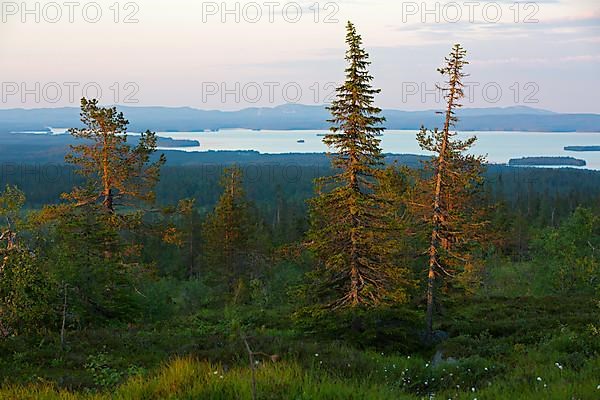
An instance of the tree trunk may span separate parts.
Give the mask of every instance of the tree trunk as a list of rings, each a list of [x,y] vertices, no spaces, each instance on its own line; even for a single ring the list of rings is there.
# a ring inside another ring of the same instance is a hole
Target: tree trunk
[[[111,190],[110,188],[105,191],[104,196],[103,205],[106,210],[111,213],[114,212],[114,207],[112,189]]]
[[[189,255],[190,259],[189,270],[189,276],[190,280],[193,276],[194,272],[194,244],[193,223],[193,216],[190,216],[190,225],[189,246]]]
[[[433,335],[433,312],[435,297],[435,269],[439,262],[437,255],[439,243],[439,235],[442,228],[443,215],[442,210],[442,185],[446,167],[446,153],[448,149],[449,131],[452,119],[452,111],[454,107],[455,87],[455,81],[453,80],[450,85],[450,90],[446,112],[442,141],[437,162],[437,168],[435,182],[433,210],[432,221],[433,225],[430,244],[428,274],[427,302],[426,323],[426,333],[428,340],[431,340]],[[449,207],[449,203],[444,206]]]
[[[359,275],[358,270],[356,266],[352,265],[351,270],[351,284],[349,296],[350,296],[352,306],[356,306],[360,303],[359,292]]]
[[[66,322],[67,308],[67,285],[68,284],[64,283],[64,298],[62,314],[62,321],[60,338],[61,342],[61,348],[64,349],[65,341]]]
[[[428,340],[432,339],[433,331],[433,312],[435,297],[435,269],[438,264],[437,251],[439,244],[439,233],[441,229],[442,216],[441,209],[442,179],[444,172],[444,158],[447,146],[447,135],[444,135],[444,139],[442,143],[442,147],[438,161],[438,168],[436,176],[436,183],[434,195],[433,216],[432,215],[433,227],[430,242],[429,256],[428,273],[427,302],[426,325],[426,333]]]
[[[109,149],[110,145],[108,137],[109,137],[108,132],[103,131],[103,138],[102,161],[102,174],[103,196],[104,198],[102,203],[105,209],[110,213],[114,212],[113,195],[111,185],[111,179],[109,159]],[[102,126],[103,130],[105,128]]]
[[[350,210],[352,224],[351,231],[350,273],[350,291],[349,296],[351,305],[355,306],[359,305],[361,301],[360,296],[360,291],[362,290],[361,283],[361,278],[358,264],[357,243],[358,243],[357,232],[358,223],[354,213]],[[356,174],[351,174],[351,181],[352,189],[359,193],[359,189]]]
[[[430,341],[433,335],[433,321],[434,299],[434,291],[435,275],[433,267],[430,261],[430,266],[428,275],[427,298],[426,324],[426,330],[427,340]]]
[[[250,347],[248,342],[245,336],[242,335],[242,338],[248,353],[251,372],[252,386],[252,399],[255,400],[257,399],[256,381],[255,370],[254,353]]]

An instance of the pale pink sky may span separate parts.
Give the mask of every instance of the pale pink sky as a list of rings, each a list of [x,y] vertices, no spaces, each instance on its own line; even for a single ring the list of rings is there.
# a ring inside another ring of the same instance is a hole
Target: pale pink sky
[[[98,1],[75,2],[25,1],[1,1],[0,50],[0,108],[74,106],[83,94],[93,97],[101,89],[103,103],[178,106],[228,110],[254,106],[273,106],[287,102],[318,104],[327,102],[335,84],[343,78],[345,21],[352,20],[362,35],[373,62],[372,69],[376,85],[384,90],[377,100],[381,107],[412,110],[436,108],[439,103],[433,89],[438,77],[436,70],[453,43],[460,42],[469,51],[470,97],[465,106],[476,107],[525,105],[565,112],[600,112],[600,2],[596,0],[548,0],[519,4],[506,0],[493,2],[364,0],[320,1],[238,1],[214,2],[183,0]]]

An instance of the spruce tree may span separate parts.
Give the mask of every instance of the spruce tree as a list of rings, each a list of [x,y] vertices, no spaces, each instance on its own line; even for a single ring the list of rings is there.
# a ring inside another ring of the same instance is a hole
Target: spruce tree
[[[148,273],[147,266],[141,263],[137,248],[124,241],[120,233],[113,225],[111,215],[86,207],[84,212],[80,209],[69,208],[54,210],[66,212],[59,218],[54,219],[48,237],[47,247],[44,252],[44,258],[48,270],[56,282],[63,282],[69,286],[70,309],[73,316],[81,322],[99,322],[108,319],[129,320],[137,315],[137,300],[140,295],[135,284]]]
[[[461,106],[461,100],[464,96],[462,80],[467,76],[462,69],[469,63],[465,60],[466,51],[457,43],[445,61],[445,65],[438,70],[446,79],[444,87],[440,87],[446,100],[443,128],[430,131],[423,127],[417,135],[417,140],[422,148],[434,154],[433,158],[425,164],[426,177],[421,183],[415,204],[428,227],[427,302],[426,323],[427,335],[431,340],[433,332],[433,314],[436,294],[437,280],[441,277],[454,278],[468,272],[473,268],[473,262],[468,250],[475,241],[485,222],[480,217],[478,211],[477,197],[481,190],[484,157],[466,154],[476,140],[476,136],[463,141],[456,139],[456,132],[452,130],[458,120],[456,112]]]
[[[241,169],[236,166],[224,169],[221,184],[224,190],[212,213],[208,215],[203,227],[203,249],[204,265],[221,278],[225,280],[230,288],[240,279],[248,278],[250,270],[256,263],[256,248],[254,244],[257,231],[257,223],[251,211],[251,206],[247,200],[243,186]]]
[[[372,87],[371,83],[373,79],[368,70],[370,63],[368,53],[362,48],[362,40],[352,23],[348,21],[346,41],[348,48],[346,55],[346,80],[337,90],[337,96],[329,108],[332,115],[330,133],[325,136],[323,141],[331,150],[330,156],[335,170],[335,175],[317,180],[318,196],[311,201],[311,227],[309,233],[309,248],[315,253],[323,268],[318,273],[319,291],[325,297],[329,307],[336,308],[378,304],[400,286],[394,284],[404,277],[404,270],[393,264],[391,255],[396,247],[390,235],[389,206],[378,194],[378,177],[383,158],[378,137],[385,130],[381,125],[385,120],[380,114],[381,110],[374,105],[374,96],[381,91]],[[395,292],[398,298],[402,296],[402,290]]]
[[[196,270],[194,262],[195,260],[195,253],[194,246],[195,242],[194,233],[194,226],[195,207],[196,199],[184,199],[179,201],[177,209],[178,213],[184,221],[182,223],[185,227],[183,228],[186,238],[182,244],[182,247],[186,246],[188,250],[188,278],[192,278],[196,274]]]

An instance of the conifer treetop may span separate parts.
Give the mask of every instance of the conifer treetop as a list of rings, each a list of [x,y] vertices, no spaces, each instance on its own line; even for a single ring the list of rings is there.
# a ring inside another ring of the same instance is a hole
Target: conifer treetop
[[[336,89],[336,98],[328,108],[333,118],[327,121],[332,124],[331,133],[325,136],[324,142],[334,153],[332,162],[334,167],[339,168],[351,174],[350,180],[360,181],[361,176],[373,176],[372,168],[381,165],[383,158],[378,137],[385,129],[381,125],[386,119],[379,115],[382,110],[374,105],[374,95],[380,93],[380,89],[374,89],[371,84],[373,79],[368,70],[370,63],[368,53],[363,49],[361,37],[352,23],[348,21],[347,28],[346,42],[348,47],[345,58],[348,64],[345,70],[345,82]]]

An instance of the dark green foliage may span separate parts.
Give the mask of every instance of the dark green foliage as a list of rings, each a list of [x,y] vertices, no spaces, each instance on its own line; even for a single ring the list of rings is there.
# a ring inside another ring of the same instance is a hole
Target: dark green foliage
[[[521,349],[525,349],[537,343],[542,343],[554,336],[559,337],[570,330],[578,333],[573,336],[590,342],[589,349],[592,355],[599,350],[597,344],[590,344],[597,339],[589,331],[591,323],[600,322],[597,315],[597,308],[590,298],[581,296],[566,298],[546,296],[548,297],[523,297],[509,298],[493,297],[486,299],[478,298],[474,305],[469,301],[459,300],[446,304],[446,315],[441,325],[452,337],[443,347],[449,355],[460,358],[475,355],[486,357],[494,357],[505,356]],[[567,339],[561,339],[552,345],[556,350],[567,351],[561,344]],[[573,346],[579,346],[573,341]]]
[[[540,273],[548,277],[548,283],[557,293],[568,294],[585,292],[592,293],[600,287],[600,244],[600,218],[587,209],[578,208],[572,216],[557,228],[547,228],[533,241],[534,253],[534,262]]]
[[[566,302],[556,298],[537,299],[533,298],[506,299],[496,298],[474,301],[465,299],[449,305],[448,315],[454,316],[446,327],[453,337],[441,347],[445,357],[452,356],[456,361],[431,365],[432,352],[423,352],[416,335],[412,333],[420,328],[412,322],[423,320],[409,309],[393,308],[385,310],[355,310],[368,326],[363,336],[351,331],[353,316],[350,310],[303,321],[320,329],[297,331],[300,326],[293,326],[288,312],[278,304],[262,315],[256,307],[240,306],[225,308],[207,303],[189,317],[171,316],[157,323],[123,324],[72,332],[67,353],[57,353],[57,336],[48,335],[44,344],[30,337],[14,337],[0,342],[0,382],[10,376],[8,382],[23,382],[34,373],[41,378],[59,382],[60,386],[79,390],[113,385],[118,375],[120,381],[145,370],[144,382],[154,376],[165,360],[187,355],[196,359],[218,363],[207,375],[217,370],[230,380],[230,370],[245,367],[244,349],[233,333],[236,326],[242,326],[250,332],[253,348],[269,354],[279,354],[283,360],[273,367],[280,369],[291,363],[298,364],[305,371],[314,375],[313,385],[330,374],[345,382],[358,381],[360,386],[377,383],[398,391],[397,397],[420,398],[430,392],[459,391],[463,397],[474,396],[470,387],[476,387],[478,396],[490,383],[492,388],[516,379],[529,388],[539,375],[553,386],[568,386],[570,382],[577,382],[593,370],[598,340],[586,326],[597,317],[593,304],[585,302],[585,298],[574,298]],[[265,384],[262,388],[264,394],[273,394],[272,386]],[[175,283],[170,282],[172,294],[180,290]],[[258,371],[264,372],[267,366],[262,359]],[[172,376],[182,378],[181,369]],[[164,390],[172,390],[171,384],[165,384]],[[557,362],[564,367],[561,371],[555,366]],[[557,379],[560,373],[566,381]],[[186,281],[181,287],[189,287]]]
[[[383,158],[377,137],[384,129],[381,125],[385,119],[379,116],[381,110],[373,105],[374,97],[380,91],[371,87],[372,76],[368,72],[368,55],[362,47],[362,39],[351,22],[347,24],[346,82],[337,89],[336,99],[329,108],[332,115],[330,134],[326,135],[323,141],[332,151],[332,165],[336,172],[333,176],[320,179],[317,184],[317,197],[311,201],[309,247],[316,255],[321,264],[318,271],[312,275],[315,279],[312,295],[331,308],[365,305],[376,305],[386,300],[405,301],[406,270],[394,260],[393,255],[397,245],[394,235],[389,235],[393,228],[390,211],[391,205],[380,196],[377,177]]]
[[[207,216],[203,226],[203,241],[202,264],[205,270],[212,274],[220,283],[225,283],[228,288],[234,292],[234,296],[241,295],[238,291],[243,291],[249,279],[257,274],[264,261],[265,240],[262,236],[262,227],[245,195],[242,184],[242,171],[237,167],[232,167],[224,170],[222,181],[223,194],[217,203],[213,212]]]
[[[142,295],[138,297],[136,302],[139,306],[141,313],[142,320],[154,322],[170,320],[174,315],[180,316],[183,315],[191,315],[202,309],[209,307],[213,307],[218,303],[221,293],[207,285],[204,281],[196,280],[181,280],[168,278],[145,281],[139,286],[139,291]]]
[[[57,294],[57,285],[40,266],[40,262],[35,255],[26,250],[16,248],[9,251],[3,250],[0,265],[0,338],[10,335],[19,335],[42,332],[57,326],[59,298]]]
[[[1,226],[0,247],[0,338],[10,335],[17,335],[44,331],[53,326],[56,321],[55,309],[57,300],[55,283],[41,267],[39,258],[22,243],[19,236],[24,233],[22,220],[20,215],[25,201],[25,194],[16,187],[7,185],[0,197],[0,215],[6,223]]]
[[[194,199],[188,198],[179,201],[176,206],[162,208],[157,218],[153,218],[152,223],[158,234],[154,235],[141,235],[140,239],[144,244],[145,251],[143,255],[148,262],[154,262],[159,265],[159,273],[173,277],[191,279],[199,276],[197,259],[200,255],[201,218]]]
[[[148,272],[136,259],[136,247],[128,245],[114,228],[112,217],[92,209],[85,211],[67,209],[65,213],[48,227],[49,239],[44,245],[44,263],[55,281],[66,283],[68,290],[69,316],[69,324],[76,326],[112,319],[133,320],[137,317],[136,297],[140,296],[134,282]]]
[[[490,164],[486,166],[484,183],[486,196],[485,205],[495,205],[500,203],[503,207],[496,207],[497,218],[492,222],[502,232],[519,228],[528,232],[523,232],[521,247],[516,243],[518,232],[501,237],[506,252],[519,259],[519,249],[528,242],[530,228],[556,226],[571,214],[580,205],[597,212],[599,208],[600,184],[600,171],[563,168],[516,168]],[[260,164],[248,164],[240,161],[239,167],[253,177],[246,181],[244,187],[249,199],[254,203],[268,227],[272,227],[277,219],[276,197],[281,197],[280,218],[282,228],[292,236],[278,238],[286,242],[301,239],[306,227],[306,200],[314,195],[313,179],[333,173],[329,166],[296,165],[291,154],[289,163],[281,163],[270,165],[265,161]],[[156,188],[156,202],[162,206],[174,206],[183,198],[195,198],[198,210],[201,214],[213,208],[222,193],[218,184],[223,168],[221,164],[200,164],[185,166],[171,166],[167,164],[161,171],[161,179]],[[73,185],[82,185],[84,180],[74,172],[74,167],[63,165],[54,165],[50,168],[24,164],[16,166],[3,165],[5,173],[0,175],[0,186],[15,185],[27,194],[25,209],[34,209],[59,202],[61,193],[70,191]],[[315,164],[325,155],[315,155]],[[421,168],[418,162],[410,168]],[[389,164],[394,158],[390,157],[385,161]]]
[[[382,349],[404,353],[408,353],[418,350],[421,344],[418,333],[420,328],[419,313],[407,306],[395,306],[397,307],[371,309],[359,308],[331,311],[318,308],[306,308],[299,311],[293,317],[296,328],[306,335],[312,335],[316,334],[330,340],[339,340],[345,343],[364,349]]]

